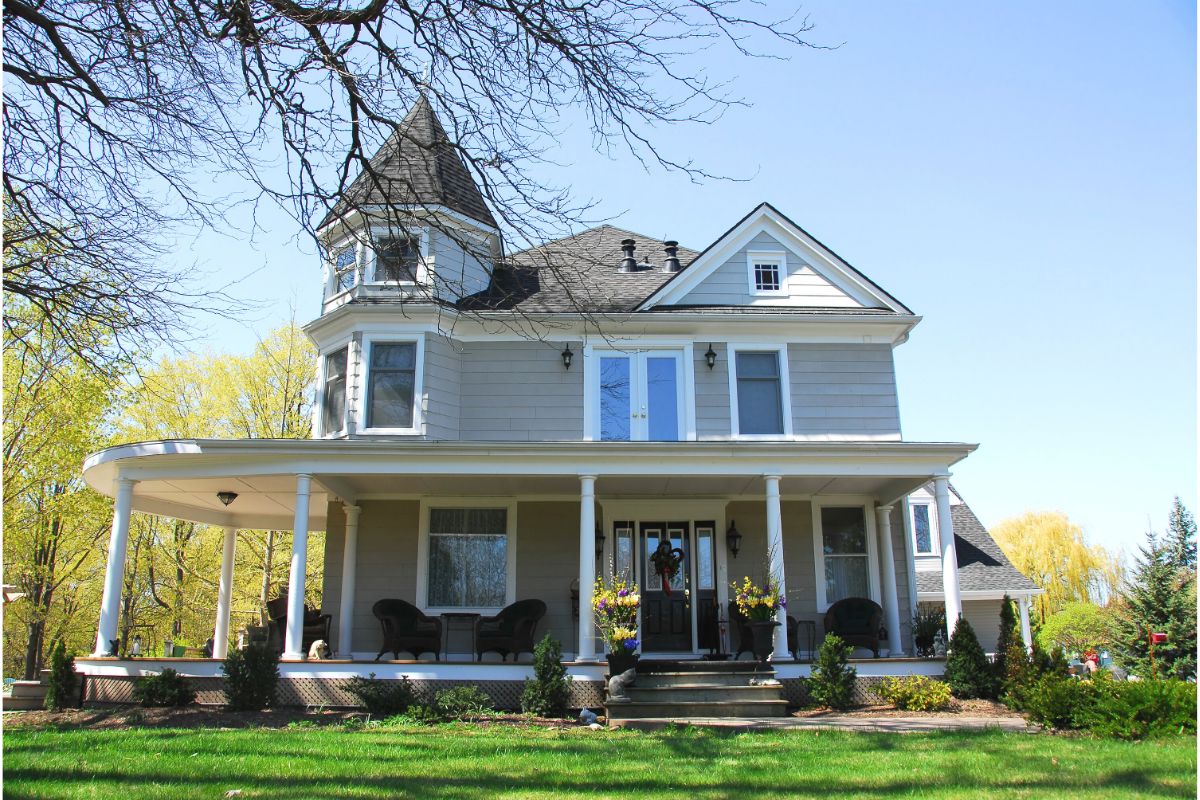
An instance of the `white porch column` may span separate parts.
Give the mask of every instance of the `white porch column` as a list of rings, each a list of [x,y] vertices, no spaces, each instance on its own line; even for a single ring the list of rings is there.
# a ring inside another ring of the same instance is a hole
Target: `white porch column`
[[[351,658],[352,647],[353,604],[356,591],[356,575],[358,524],[361,510],[360,506],[347,504],[344,509],[346,519],[342,569],[342,576],[339,611],[337,653],[344,658]]]
[[[1018,603],[1019,609],[1021,635],[1027,653],[1032,653],[1032,638],[1030,622],[1030,598],[1027,596],[1019,599]]]
[[[596,657],[595,646],[595,635],[592,604],[595,573],[595,476],[585,475],[580,476],[581,486],[579,544],[579,643],[576,661],[591,660]]]
[[[286,659],[301,659],[306,654],[302,653],[308,530],[309,498],[311,476],[307,474],[298,474],[297,479],[293,533],[293,544],[290,568],[288,603],[284,652],[282,657]]]
[[[118,638],[118,625],[122,583],[126,560],[134,481],[126,478],[118,478],[114,512],[96,643],[94,656],[102,656],[109,651],[109,642]]]
[[[780,493],[780,476],[769,475],[764,477],[766,485],[766,517],[769,579],[778,581],[780,595],[786,599]],[[787,614],[785,609],[779,609],[776,614],[776,618],[781,624],[774,629],[774,646],[771,660],[778,661],[790,658],[787,643]]]
[[[889,657],[904,656],[899,613],[899,605],[891,524],[892,506],[878,506],[876,510],[881,564],[882,588],[885,617],[885,623],[889,644]]]
[[[236,528],[227,525],[224,530],[222,558],[219,583],[217,612],[213,642],[213,659],[225,659],[228,653],[229,633],[233,573],[236,538]]]
[[[958,577],[958,565],[955,545],[947,476],[939,476],[934,479],[935,494],[938,517],[938,529],[941,540],[943,583],[948,642],[954,631],[962,613],[962,609]]]

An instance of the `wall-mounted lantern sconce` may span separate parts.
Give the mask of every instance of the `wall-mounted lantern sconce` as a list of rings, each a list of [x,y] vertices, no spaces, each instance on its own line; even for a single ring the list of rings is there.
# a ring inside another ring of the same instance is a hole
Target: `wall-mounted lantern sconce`
[[[570,369],[574,355],[568,343],[562,352],[561,355],[565,369]]]
[[[216,494],[218,498],[225,506],[229,506],[238,497],[237,493],[230,491],[221,491]]]
[[[603,556],[603,554],[606,537],[601,526],[597,523],[595,530],[596,557],[598,562]]]
[[[740,549],[742,535],[737,529],[732,519],[726,534],[727,546],[734,558],[736,558]]]
[[[707,352],[704,354],[707,366],[710,370],[714,368],[716,363],[717,355],[713,348],[710,342]]]

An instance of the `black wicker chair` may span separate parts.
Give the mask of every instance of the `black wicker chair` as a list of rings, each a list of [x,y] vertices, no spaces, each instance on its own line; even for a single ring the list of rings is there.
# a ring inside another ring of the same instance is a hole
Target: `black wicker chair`
[[[413,605],[401,599],[381,599],[374,604],[372,611],[381,624],[383,636],[381,648],[374,660],[379,660],[384,653],[390,650],[398,661],[400,652],[408,652],[415,658],[426,652],[432,652],[436,660],[440,658],[442,642],[442,623],[439,618],[426,615]]]
[[[879,658],[880,636],[883,614],[881,606],[868,598],[852,597],[836,601],[827,611],[824,620],[825,634],[834,633],[849,644],[870,649],[875,657]]]
[[[499,652],[505,661],[511,653],[515,660],[521,652],[533,652],[535,646],[534,635],[539,621],[546,614],[547,604],[539,599],[528,599],[516,602],[506,607],[493,617],[481,617],[476,620],[475,631],[476,655],[480,661],[484,652]]]

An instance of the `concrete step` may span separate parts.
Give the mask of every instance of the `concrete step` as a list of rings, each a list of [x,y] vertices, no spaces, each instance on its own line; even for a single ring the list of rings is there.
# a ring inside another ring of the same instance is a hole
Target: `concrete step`
[[[631,700],[646,702],[669,703],[703,702],[718,703],[739,703],[747,701],[768,700],[783,700],[782,686],[736,686],[701,684],[683,684],[671,686],[645,687],[639,685],[627,687],[627,692]]]
[[[787,702],[781,699],[762,700],[665,702],[610,700],[605,707],[609,721],[651,718],[685,719],[694,718],[784,717],[787,713]]]
[[[758,662],[748,661],[660,660],[643,658],[638,662],[637,669],[639,674],[647,673],[679,672],[726,672],[769,673],[773,674],[774,670],[769,663],[764,665]]]
[[[693,672],[654,672],[637,674],[636,685],[642,687],[673,686],[681,684],[698,684],[728,686],[749,686],[751,681],[758,681],[773,678],[773,673],[763,672],[707,672],[697,671]]]

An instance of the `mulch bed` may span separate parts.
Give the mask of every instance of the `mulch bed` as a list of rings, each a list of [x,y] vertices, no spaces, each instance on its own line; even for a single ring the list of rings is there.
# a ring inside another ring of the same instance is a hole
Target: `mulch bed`
[[[898,710],[889,704],[880,704],[860,706],[843,711],[838,711],[825,708],[802,709],[795,712],[791,716],[802,718],[818,718],[831,715],[855,717],[945,717],[952,718],[962,716],[1023,719],[1022,715],[995,701],[978,699],[970,700],[962,700],[954,699],[947,710],[935,712],[907,711]]]
[[[280,729],[297,722],[321,726],[340,725],[353,718],[366,718],[365,713],[360,711],[308,710],[301,708],[270,709],[259,712],[231,712],[216,707],[192,706],[176,708],[147,708],[128,706],[110,706],[58,712],[44,711],[17,711],[3,713],[4,728],[42,727],[104,729],[151,728],[218,729],[263,728]],[[473,724],[549,728],[570,728],[579,726],[571,720],[538,718],[515,714],[485,717]]]

